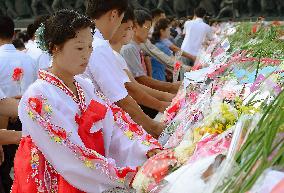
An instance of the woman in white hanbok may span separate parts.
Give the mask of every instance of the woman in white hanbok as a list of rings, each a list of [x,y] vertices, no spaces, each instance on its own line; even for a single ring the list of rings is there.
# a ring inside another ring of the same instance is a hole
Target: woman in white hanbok
[[[37,35],[41,48],[49,52],[53,57],[53,63],[50,72],[44,71],[39,71],[39,78],[27,91],[22,97],[19,107],[19,116],[23,125],[23,136],[15,160],[15,179],[11,193],[56,192],[61,193],[65,192],[74,193],[86,192],[91,193],[99,193],[115,189],[120,190],[131,188],[131,182],[136,173],[138,167],[146,161],[147,157],[161,147],[159,143],[149,135],[128,116],[123,110],[111,103],[100,93],[96,93],[91,82],[85,79],[75,76],[84,72],[92,49],[91,23],[89,19],[73,11],[62,10],[56,13],[38,30]]]

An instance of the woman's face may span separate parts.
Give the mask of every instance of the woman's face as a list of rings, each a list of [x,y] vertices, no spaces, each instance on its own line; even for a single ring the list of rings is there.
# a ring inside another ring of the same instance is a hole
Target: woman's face
[[[169,26],[165,29],[161,29],[160,32],[160,39],[166,39],[170,38],[170,27]]]
[[[74,75],[83,74],[88,64],[89,59],[92,51],[92,36],[91,29],[89,26],[88,28],[80,29],[80,30],[76,32],[76,36],[73,38],[66,41],[58,50],[59,51],[54,54],[54,60],[56,64],[57,65],[53,67],[57,67],[61,69],[60,70],[70,74],[74,76]]]

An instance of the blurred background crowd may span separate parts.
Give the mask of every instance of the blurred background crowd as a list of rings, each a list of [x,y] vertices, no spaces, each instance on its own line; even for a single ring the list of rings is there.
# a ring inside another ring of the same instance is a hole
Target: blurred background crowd
[[[144,9],[151,10],[157,8],[163,9],[167,14],[179,18],[191,15],[193,15],[194,8],[200,6],[205,7],[208,13],[211,17],[218,18],[230,17],[237,18],[241,17],[264,16],[283,16],[284,10],[284,0],[131,0],[132,6],[136,9]],[[0,14],[9,16],[15,19],[30,18],[38,15],[51,13],[63,8],[74,9],[81,12],[85,11],[87,5],[86,0],[0,0]]]

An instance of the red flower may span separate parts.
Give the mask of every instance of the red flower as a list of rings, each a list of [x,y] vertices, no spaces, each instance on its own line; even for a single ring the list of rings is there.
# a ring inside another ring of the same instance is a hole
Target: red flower
[[[37,98],[32,98],[32,97],[28,99],[28,103],[31,108],[40,115],[42,110],[42,102],[41,100]]]
[[[180,109],[180,104],[181,106],[180,101],[176,101],[178,102],[170,108],[168,110],[169,115],[170,114],[175,113],[176,114]]]
[[[174,66],[174,71],[178,71],[181,67],[181,62],[179,61],[177,61]]]
[[[133,172],[137,173],[136,172],[136,170],[134,170],[128,167],[126,167],[120,170],[118,170],[117,169],[116,174],[120,179],[122,179],[126,177],[128,173]]]
[[[177,160],[174,155],[174,151],[172,150],[165,150],[152,157],[144,164],[142,171],[142,173],[148,177],[153,177],[156,183],[160,183],[168,174],[169,173],[169,169],[177,164]]]
[[[258,25],[256,24],[252,26],[252,32],[253,34],[257,32],[258,30]]]
[[[23,69],[21,68],[15,68],[13,72],[12,79],[15,81],[20,81],[23,76]]]

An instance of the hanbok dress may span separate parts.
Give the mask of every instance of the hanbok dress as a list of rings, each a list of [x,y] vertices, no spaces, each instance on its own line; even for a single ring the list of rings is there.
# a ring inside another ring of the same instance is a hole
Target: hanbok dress
[[[160,144],[131,119],[122,109],[111,103],[100,93],[95,94],[95,90],[91,81],[75,76],[74,81],[78,94],[78,98],[73,93],[57,76],[45,71],[40,71],[38,80],[32,85],[29,88],[20,101],[19,110],[19,116],[23,126],[23,136],[16,154],[15,163],[15,178],[11,193],[55,192],[58,193],[80,193],[84,192],[91,193],[99,193],[117,188],[124,189],[130,188],[133,178],[137,171],[137,167],[141,166],[147,159],[148,153],[153,150],[162,148]]]

